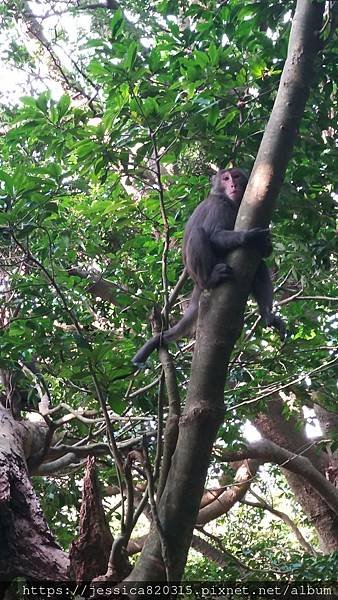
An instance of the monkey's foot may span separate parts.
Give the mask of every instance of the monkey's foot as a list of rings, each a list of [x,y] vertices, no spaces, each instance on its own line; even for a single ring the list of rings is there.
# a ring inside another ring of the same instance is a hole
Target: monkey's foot
[[[219,285],[226,280],[234,278],[233,271],[231,267],[224,263],[218,263],[214,267],[206,287],[211,288],[215,287]]]

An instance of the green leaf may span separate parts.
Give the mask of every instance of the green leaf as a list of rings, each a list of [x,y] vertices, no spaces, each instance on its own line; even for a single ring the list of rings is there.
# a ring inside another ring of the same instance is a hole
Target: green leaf
[[[107,70],[104,64],[103,64],[98,60],[95,57],[90,63],[88,68],[91,74],[95,76],[106,75],[107,75]]]
[[[232,122],[239,114],[239,112],[237,108],[234,108],[227,113],[226,117],[219,121],[219,122],[216,129],[218,131],[222,129],[228,124]]]
[[[89,155],[96,149],[96,145],[94,142],[90,141],[85,141],[78,145],[76,149],[77,154],[80,158],[84,158],[84,157]]]
[[[70,96],[66,95],[62,95],[57,105],[57,110],[59,119],[61,119],[68,111],[69,106],[71,101]]]
[[[214,126],[216,123],[218,119],[219,115],[219,110],[217,106],[218,105],[214,105],[209,109],[207,120],[208,124]]]
[[[7,193],[12,194],[13,192],[13,185],[14,181],[12,179],[10,175],[1,169],[0,170],[0,181],[4,182],[4,189]]]
[[[123,14],[120,8],[116,10],[110,24],[110,27],[112,32],[112,36],[113,38],[117,36],[117,35],[120,30],[124,20]]]
[[[212,42],[209,47],[208,52],[208,56],[210,57],[210,61],[213,66],[217,65],[219,61],[219,54],[216,46],[214,42]]]
[[[153,49],[149,57],[149,64],[150,70],[154,73],[158,70],[161,64],[161,57],[159,52],[157,49]]]
[[[36,101],[33,97],[29,96],[22,96],[21,98],[20,96],[20,101],[26,106],[36,108]]]
[[[205,68],[209,63],[209,59],[208,55],[204,52],[197,50],[194,55],[195,60],[198,65],[202,68]]]
[[[152,115],[158,115],[159,113],[159,106],[157,102],[154,98],[148,98],[144,101],[143,106],[143,111],[146,117],[148,117]]]
[[[52,123],[55,124],[58,122],[59,118],[56,106],[54,105],[52,105],[50,109],[50,118]]]
[[[41,94],[36,101],[36,105],[43,113],[47,114],[48,110],[48,103],[50,99],[51,95],[50,91],[46,91]]]
[[[84,45],[85,48],[92,48],[103,47],[108,48],[108,46],[104,40],[95,38],[97,39],[92,39],[87,41]]]
[[[187,68],[187,77],[189,81],[193,82],[197,81],[201,81],[203,78],[203,72],[199,65],[189,65]]]
[[[131,71],[134,65],[136,58],[138,48],[138,44],[136,42],[132,42],[129,47],[127,53],[127,54],[124,60],[123,65],[128,71]]]

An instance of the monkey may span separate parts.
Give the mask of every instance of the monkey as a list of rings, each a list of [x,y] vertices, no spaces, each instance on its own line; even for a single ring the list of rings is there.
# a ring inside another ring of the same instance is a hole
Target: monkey
[[[136,367],[143,366],[149,355],[161,345],[175,341],[189,333],[198,316],[199,300],[203,289],[214,288],[233,276],[232,270],[226,263],[227,252],[240,247],[249,246],[256,248],[263,258],[269,256],[272,250],[270,234],[268,229],[256,228],[245,231],[233,231],[237,214],[249,178],[241,168],[220,169],[212,179],[212,188],[207,198],[198,205],[188,220],[185,229],[183,241],[183,261],[191,278],[195,284],[188,307],[177,324],[147,341],[131,360]],[[255,275],[251,292],[257,303],[261,317],[265,325],[276,328],[282,341],[286,332],[284,321],[272,311],[273,289],[270,272],[265,262],[261,260]]]

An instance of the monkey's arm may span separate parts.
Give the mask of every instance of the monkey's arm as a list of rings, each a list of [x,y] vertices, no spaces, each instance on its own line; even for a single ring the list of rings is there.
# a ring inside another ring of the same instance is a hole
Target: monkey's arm
[[[218,230],[210,235],[210,241],[213,247],[216,252],[224,252],[232,250],[244,245],[245,241],[245,236],[246,232],[240,232],[229,230]]]
[[[242,246],[252,245],[254,247],[260,252],[263,257],[269,256],[272,250],[272,246],[271,242],[270,233],[268,229],[258,228],[246,231],[218,230],[210,235],[210,241],[215,251],[219,253],[224,253]]]

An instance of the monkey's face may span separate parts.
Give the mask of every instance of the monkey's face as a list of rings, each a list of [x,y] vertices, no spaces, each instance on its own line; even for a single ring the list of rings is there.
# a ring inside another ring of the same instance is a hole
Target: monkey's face
[[[229,199],[235,202],[239,202],[242,200],[247,183],[247,178],[243,171],[237,168],[232,168],[234,169],[225,170],[220,173],[221,186],[224,192]]]

